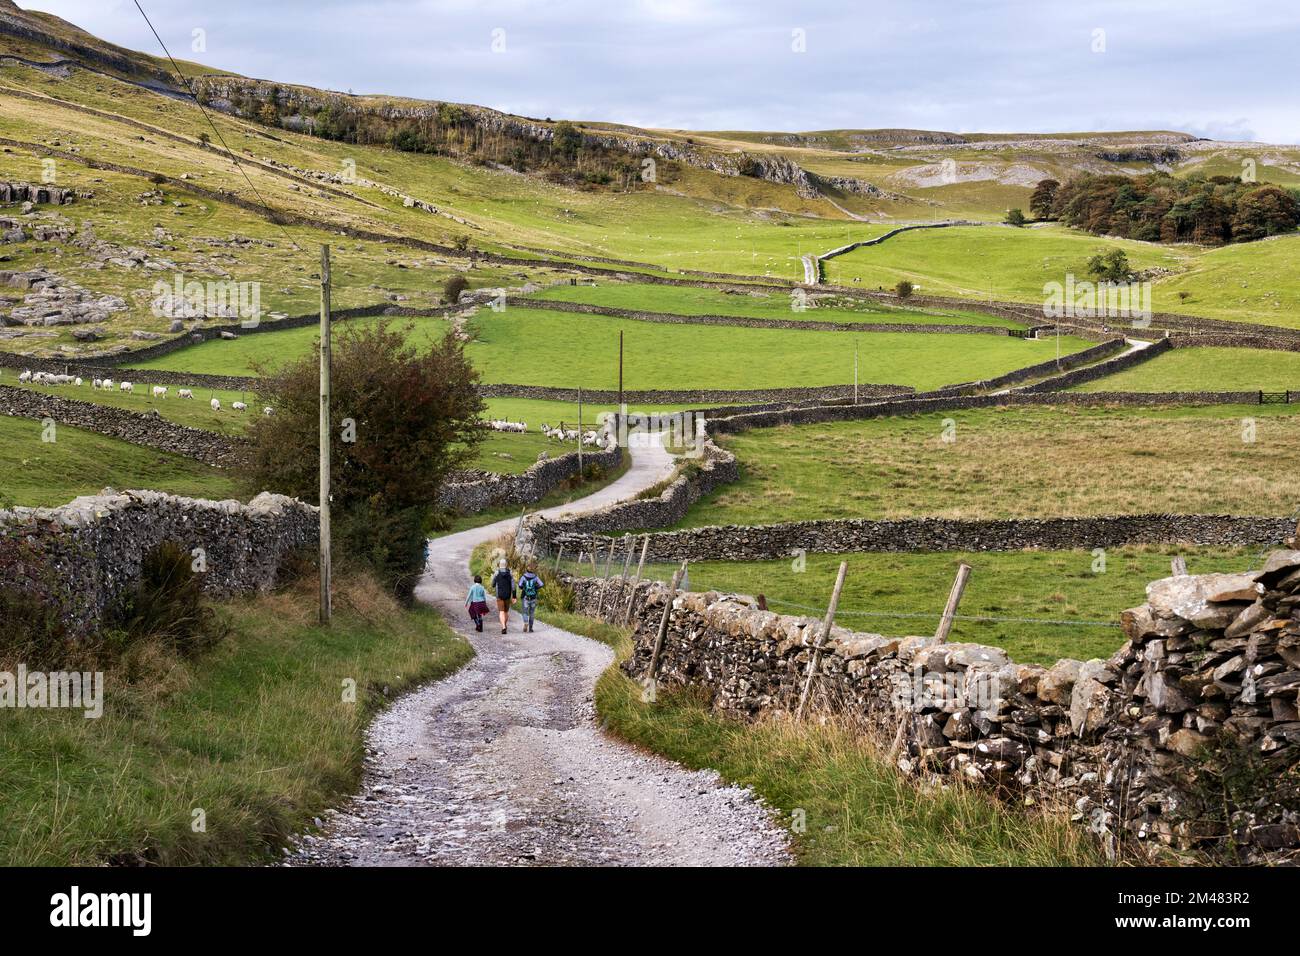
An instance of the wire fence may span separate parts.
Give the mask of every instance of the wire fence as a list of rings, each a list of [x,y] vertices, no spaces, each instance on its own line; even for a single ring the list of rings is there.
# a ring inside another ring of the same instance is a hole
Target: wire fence
[[[955,614],[953,621],[975,623],[997,623],[1061,627],[1118,629],[1122,626],[1119,622],[1076,618],[1059,618],[966,614]],[[854,610],[841,605],[837,610],[837,618],[848,617],[938,621],[944,616],[941,612],[918,612],[883,610]],[[594,572],[590,552],[586,552],[581,563],[575,558],[561,560],[560,567],[573,574],[600,579],[604,577],[608,548],[608,544],[598,555]],[[805,604],[764,594],[764,599],[769,606],[796,610],[820,617],[826,613],[826,607]],[[655,580],[666,577],[676,568],[676,564],[646,563],[642,580]],[[616,550],[613,561],[609,562],[609,580],[612,587],[620,584],[625,551]]]

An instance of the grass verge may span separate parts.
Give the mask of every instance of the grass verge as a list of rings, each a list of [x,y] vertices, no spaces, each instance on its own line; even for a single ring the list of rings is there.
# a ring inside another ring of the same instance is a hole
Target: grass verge
[[[792,830],[797,863],[813,866],[1095,866],[1102,861],[1087,836],[1060,818],[1009,806],[989,794],[960,785],[926,786],[902,775],[883,758],[869,736],[836,722],[796,724],[779,716],[747,724],[714,714],[701,697],[688,691],[661,692],[654,703],[643,702],[640,688],[615,665],[599,678],[595,704],[606,729],[623,739],[694,768],[712,768],[729,781],[753,788]],[[545,610],[546,622],[609,644],[622,661],[632,647],[628,631],[579,615]]]
[[[263,860],[341,795],[354,789],[362,771],[364,727],[395,694],[455,670],[473,656],[468,644],[449,630],[433,609],[402,607],[367,577],[336,578],[336,616],[331,629],[315,624],[315,578],[282,591],[217,605],[216,612],[229,633],[219,645],[201,657],[185,659],[151,642],[133,646],[105,676],[104,716],[92,720],[70,710],[0,710],[0,865],[241,864]],[[346,681],[355,681],[355,704],[344,700]]]

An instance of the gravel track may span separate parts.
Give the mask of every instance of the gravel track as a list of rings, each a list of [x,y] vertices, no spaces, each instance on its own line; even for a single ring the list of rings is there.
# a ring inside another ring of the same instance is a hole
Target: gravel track
[[[404,696],[376,718],[368,732],[366,769],[360,793],[319,821],[319,832],[300,835],[286,852],[286,865],[781,865],[789,862],[787,835],[768,810],[745,789],[723,785],[711,771],[689,771],[669,761],[635,749],[605,734],[596,724],[592,693],[597,677],[614,659],[607,646],[538,621],[535,632],[524,635],[514,614],[509,635],[501,635],[492,614],[482,635],[474,632],[462,609],[472,548],[513,528],[514,519],[432,541],[429,565],[416,597],[441,609],[453,627],[472,642],[477,657],[456,674]],[[633,464],[619,480],[562,511],[586,510],[629,497],[664,478],[673,464],[658,442],[634,447]]]

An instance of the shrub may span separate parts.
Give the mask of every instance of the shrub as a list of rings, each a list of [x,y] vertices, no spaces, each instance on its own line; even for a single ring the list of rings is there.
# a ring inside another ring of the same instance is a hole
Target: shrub
[[[1024,226],[1027,220],[1023,212],[1020,208],[1016,207],[1009,210],[1005,219],[1006,224],[1018,227]]]
[[[126,599],[117,616],[120,626],[132,640],[151,638],[159,639],[184,653],[194,653],[215,640],[212,610],[203,603],[201,577],[193,570],[191,554],[175,543],[167,540],[143,556],[140,582]]]
[[[448,304],[456,304],[462,292],[468,289],[469,284],[465,277],[459,273],[455,273],[446,280],[443,289],[444,298]]]
[[[406,597],[423,566],[423,533],[429,529],[439,490],[450,472],[470,464],[484,435],[479,420],[485,406],[476,389],[477,375],[452,332],[422,351],[407,343],[411,327],[382,322],[375,326],[349,328],[338,334],[333,353],[331,428],[332,509],[338,526],[340,555],[370,566],[393,592]],[[245,469],[252,492],[267,488],[315,502],[318,498],[319,359],[315,355],[264,374],[260,396],[278,411],[274,417],[259,417],[252,427]],[[342,425],[345,418],[353,422],[347,432]]]
[[[914,286],[912,282],[908,280],[900,280],[895,287],[895,293],[899,299],[908,299],[914,294]]]

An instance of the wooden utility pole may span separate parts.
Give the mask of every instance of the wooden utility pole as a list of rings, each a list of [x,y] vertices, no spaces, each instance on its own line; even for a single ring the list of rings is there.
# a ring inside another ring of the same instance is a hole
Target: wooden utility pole
[[[959,568],[950,593],[945,609],[934,638],[934,644],[942,644],[946,642],[952,627],[953,621],[972,570],[970,565],[962,563]]]
[[[580,385],[578,388],[578,423],[577,428],[578,440],[578,459],[579,467],[578,480],[580,484],[583,480],[583,433],[582,410],[583,405],[582,394],[582,389]]]
[[[683,560],[682,564],[673,576],[660,624],[658,630],[646,678],[653,683],[656,679],[658,665],[668,628],[670,615],[677,593],[679,584],[687,569],[687,561]]]
[[[331,536],[330,513],[331,463],[331,418],[330,411],[331,389],[331,302],[330,249],[328,245],[321,246],[320,347],[319,469],[319,563],[320,575],[319,620],[322,625],[329,625],[332,617],[331,579]]]
[[[649,542],[648,533],[643,537],[643,545],[637,570],[630,590],[623,622],[625,626],[630,622],[636,591],[640,581],[646,558]]]
[[[624,332],[620,329],[619,338],[619,387],[618,404],[619,412],[621,415],[624,402],[623,367],[624,369]]]
[[[823,648],[831,630],[847,572],[847,562],[841,562],[827,611],[821,628],[815,640],[812,657],[796,713],[796,719],[802,719],[810,693],[813,680],[819,670]]]

